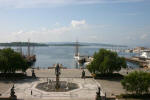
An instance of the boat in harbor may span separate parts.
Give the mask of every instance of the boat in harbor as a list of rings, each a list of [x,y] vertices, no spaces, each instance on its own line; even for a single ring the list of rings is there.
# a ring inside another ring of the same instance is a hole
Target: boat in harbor
[[[34,53],[34,46],[31,54],[30,45],[30,41],[28,39],[28,54],[24,57],[26,58],[29,65],[31,66],[35,63],[36,59],[36,55]]]
[[[150,50],[143,50],[141,53],[140,57],[147,59],[150,59]]]
[[[16,51],[20,53],[27,61],[28,65],[31,66],[36,62],[36,55],[34,53],[34,45],[31,52],[30,41],[28,40],[27,53],[28,54],[24,54],[22,50],[22,47],[20,45],[19,48],[18,47]]]
[[[77,40],[76,42],[75,49],[75,53],[74,58],[77,60],[81,59],[80,58],[79,49],[79,45]]]
[[[83,55],[80,55],[79,50],[79,44],[77,40],[75,47],[75,53],[74,58],[78,63],[83,64],[88,64],[92,61],[92,57]]]
[[[74,59],[80,63],[84,63],[85,61],[84,56],[80,56],[79,49],[79,45],[78,41],[76,41],[75,50],[75,52]]]

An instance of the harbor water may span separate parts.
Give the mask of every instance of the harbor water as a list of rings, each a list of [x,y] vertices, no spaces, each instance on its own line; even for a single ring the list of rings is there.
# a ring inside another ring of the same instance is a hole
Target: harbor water
[[[71,68],[77,68],[81,66],[75,61],[74,57],[75,51],[75,47],[73,46],[46,46],[42,47],[35,47],[33,51],[31,46],[31,53],[34,53],[36,55],[36,59],[37,59],[34,65],[34,67],[46,68],[51,67],[55,64],[58,63],[62,64],[64,67]],[[94,46],[81,46],[80,45],[79,50],[80,55],[92,56],[95,52],[98,52],[100,48],[102,48],[111,49],[112,47]],[[123,56],[128,57],[136,55],[136,54],[131,53],[119,52],[118,53],[119,56]],[[130,67],[136,68],[140,67],[138,65],[131,63],[127,63]],[[23,49],[23,54],[27,54],[27,47],[22,47]],[[117,48],[119,47],[113,47],[114,51],[115,50],[119,49]],[[127,48],[121,47],[120,47],[118,48],[124,50],[125,49]],[[17,49],[17,47],[16,47],[12,47],[10,48]],[[5,47],[0,47],[3,48]]]

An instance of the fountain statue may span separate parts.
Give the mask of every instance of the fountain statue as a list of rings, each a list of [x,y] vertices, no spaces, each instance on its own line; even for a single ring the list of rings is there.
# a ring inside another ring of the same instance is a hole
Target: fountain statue
[[[60,87],[59,77],[61,73],[60,72],[60,66],[61,65],[57,64],[55,69],[56,79],[56,84],[55,88],[57,89],[61,88]]]
[[[98,87],[98,92],[96,92],[96,99],[94,100],[101,100],[101,89],[102,88]]]
[[[42,83],[40,83],[35,87],[38,89],[48,92],[64,92],[69,91],[75,89],[79,88],[77,87],[79,86],[75,83],[72,83],[65,80],[61,81],[60,82],[61,68],[62,65],[60,64],[56,64],[55,68],[54,71],[55,69],[56,81],[54,81],[54,80],[47,77],[47,81]]]
[[[14,86],[14,84],[12,88],[11,87],[10,98],[13,100],[17,100],[17,96],[15,95]]]
[[[32,77],[35,78],[36,78],[36,76],[34,70],[34,69],[31,70],[32,74]]]
[[[84,78],[85,80],[85,71],[83,69],[81,78]]]

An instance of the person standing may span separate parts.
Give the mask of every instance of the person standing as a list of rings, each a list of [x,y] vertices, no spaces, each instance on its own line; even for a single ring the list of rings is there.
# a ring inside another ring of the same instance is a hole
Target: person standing
[[[32,94],[32,89],[31,91],[31,96]]]
[[[84,78],[85,80],[85,71],[83,69],[81,78]]]

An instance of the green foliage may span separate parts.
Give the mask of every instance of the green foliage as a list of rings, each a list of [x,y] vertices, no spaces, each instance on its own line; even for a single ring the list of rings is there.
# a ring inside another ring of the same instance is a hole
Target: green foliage
[[[133,93],[139,94],[148,93],[149,92],[150,82],[150,73],[140,71],[138,72],[139,71],[135,71],[131,73],[128,74],[130,75],[125,76],[123,80],[122,79],[121,83],[126,90]]]
[[[123,67],[125,68],[126,66],[126,61],[123,57],[119,57],[116,52],[114,52],[104,49],[100,49],[99,52],[98,52],[94,54],[94,58],[93,61],[86,67],[88,68],[90,72],[95,73],[99,72],[103,74],[112,73],[115,71],[120,71],[122,66]]]
[[[0,50],[0,71],[4,73],[13,73],[18,70],[20,70],[24,72],[25,72],[28,67],[27,62],[20,54],[9,48],[5,49]]]

